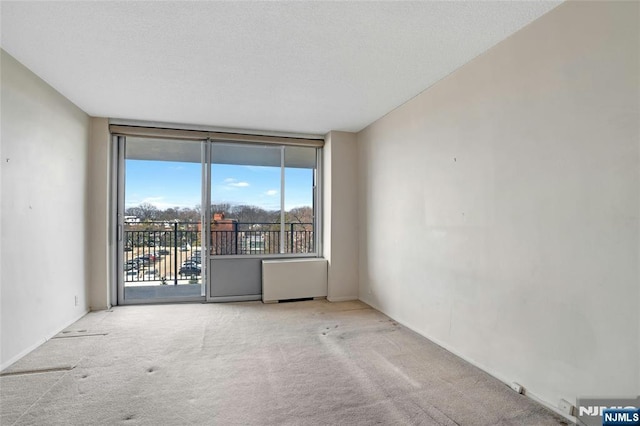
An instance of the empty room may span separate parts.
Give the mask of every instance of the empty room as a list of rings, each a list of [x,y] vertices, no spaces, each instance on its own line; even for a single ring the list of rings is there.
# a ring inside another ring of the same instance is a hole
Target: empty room
[[[140,424],[145,425],[398,425],[640,425],[640,2],[636,1],[282,1],[0,2],[0,425]]]

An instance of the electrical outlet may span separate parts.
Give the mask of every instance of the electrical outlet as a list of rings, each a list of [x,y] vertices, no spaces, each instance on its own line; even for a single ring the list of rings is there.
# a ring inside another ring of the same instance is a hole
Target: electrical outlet
[[[561,399],[558,405],[559,410],[565,414],[572,416],[574,412],[574,406],[569,402],[563,399]]]
[[[510,386],[511,388],[519,394],[523,394],[524,392],[524,388],[519,384],[515,382],[512,382]]]
[[[78,297],[77,295],[73,298],[75,299],[74,304],[75,302],[75,306],[78,306]]]

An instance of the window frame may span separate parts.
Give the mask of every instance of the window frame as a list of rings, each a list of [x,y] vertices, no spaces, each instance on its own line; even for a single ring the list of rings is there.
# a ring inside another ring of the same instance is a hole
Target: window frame
[[[286,230],[283,225],[284,217],[286,212],[284,203],[286,198],[285,183],[285,151],[287,147],[296,146],[315,150],[315,166],[312,170],[312,181],[313,251],[302,253],[280,252],[279,253],[215,254],[209,250],[209,258],[226,259],[241,258],[245,259],[256,258],[272,259],[285,258],[322,258],[322,157],[322,146],[312,145],[283,144],[270,143],[265,144],[281,148],[280,169],[280,216],[281,214],[279,237],[281,248]],[[209,180],[209,206],[213,205],[211,179],[213,175],[213,169],[212,153],[216,144],[239,145],[265,145],[260,143],[221,139],[209,139],[209,155],[207,159],[207,164]],[[208,228],[211,233],[211,226],[215,212],[209,207],[210,213]]]

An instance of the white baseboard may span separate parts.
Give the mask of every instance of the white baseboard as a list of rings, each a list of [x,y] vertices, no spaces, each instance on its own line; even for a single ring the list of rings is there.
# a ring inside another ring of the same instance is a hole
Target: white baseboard
[[[339,302],[350,301],[359,300],[357,296],[350,296],[334,297],[328,296],[327,299],[328,301],[333,302]]]
[[[210,297],[207,302],[219,303],[217,302],[237,302],[254,301],[258,301],[262,299],[262,295],[258,294],[258,295],[233,296],[220,296]]]

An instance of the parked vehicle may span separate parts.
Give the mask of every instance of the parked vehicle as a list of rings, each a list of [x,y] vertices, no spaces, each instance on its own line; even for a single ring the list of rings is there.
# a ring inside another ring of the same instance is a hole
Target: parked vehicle
[[[124,271],[128,271],[137,270],[138,269],[136,264],[127,263],[125,264],[124,265]]]
[[[181,275],[187,275],[192,276],[201,274],[201,268],[193,266],[189,266],[185,267],[184,266],[180,268],[179,273]]]
[[[138,265],[143,266],[149,266],[151,262],[150,262],[149,258],[145,258],[141,256],[134,260],[139,263],[138,264]]]
[[[157,260],[155,255],[153,254],[145,254],[137,258],[145,262],[145,265],[147,265],[151,262],[155,262]]]
[[[140,262],[137,260],[128,260],[124,265],[124,269],[125,271],[136,270],[139,268]]]

